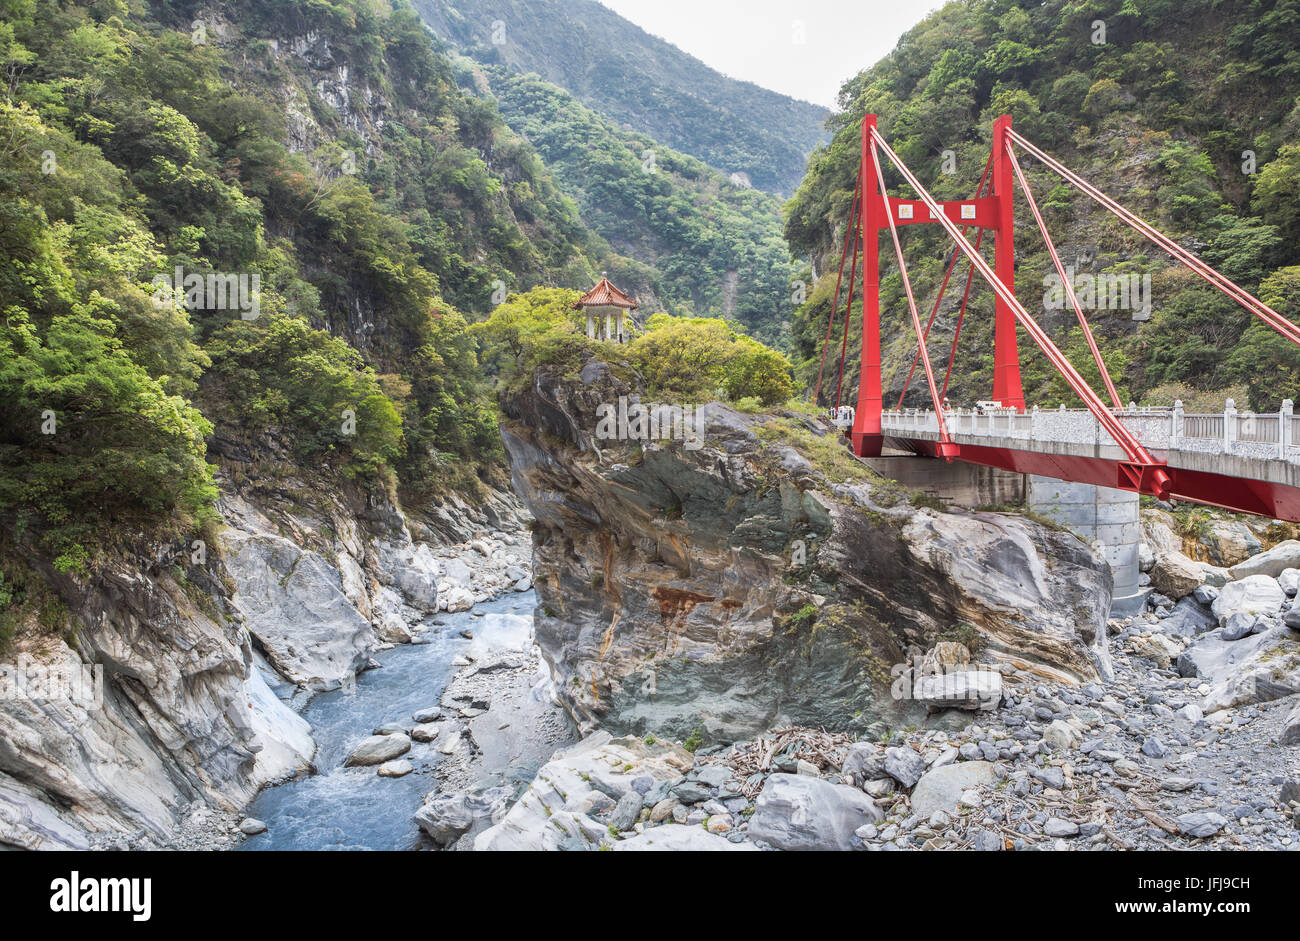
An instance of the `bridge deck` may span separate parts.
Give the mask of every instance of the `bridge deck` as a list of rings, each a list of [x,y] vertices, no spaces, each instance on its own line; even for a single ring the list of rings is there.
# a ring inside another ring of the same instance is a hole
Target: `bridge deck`
[[[1292,416],[1288,401],[1281,412],[1265,415],[1238,413],[1231,408],[1218,415],[1186,415],[1181,408],[1133,410],[1114,413],[1157,460],[1166,462],[1174,481],[1172,495],[1181,499],[1300,522],[1300,417]],[[954,410],[944,413],[950,438],[960,446],[958,460],[1072,481],[1116,488],[1124,452],[1088,410],[1032,410],[1020,413],[1010,409],[983,413]],[[939,440],[938,420],[932,410],[907,410],[882,413],[882,431],[891,446],[932,455]]]

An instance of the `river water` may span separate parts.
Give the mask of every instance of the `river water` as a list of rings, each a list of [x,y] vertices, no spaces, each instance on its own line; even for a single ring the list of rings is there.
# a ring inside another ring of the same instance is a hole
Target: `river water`
[[[431,772],[442,758],[438,742],[415,743],[405,756],[416,769],[402,778],[380,778],[373,767],[344,768],[343,763],[357,743],[385,723],[398,721],[410,725],[412,713],[438,705],[444,689],[460,668],[452,662],[465,653],[479,658],[489,649],[520,649],[528,644],[536,595],[531,592],[509,595],[477,605],[478,618],[469,612],[438,615],[443,624],[420,634],[423,643],[397,646],[374,657],[382,666],[359,675],[354,687],[316,694],[303,711],[318,747],[314,762],[317,772],[262,791],[246,813],[267,823],[269,830],[242,843],[239,850],[409,850],[419,846],[419,833],[411,817],[438,782]],[[467,629],[473,633],[473,641],[460,636]]]

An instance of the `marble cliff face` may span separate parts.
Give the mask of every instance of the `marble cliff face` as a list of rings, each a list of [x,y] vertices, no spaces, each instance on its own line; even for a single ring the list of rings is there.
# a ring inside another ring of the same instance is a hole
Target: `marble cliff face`
[[[735,738],[788,722],[847,729],[921,715],[917,702],[891,697],[894,666],[946,639],[966,639],[984,664],[1008,677],[1082,683],[1097,676],[1090,645],[1104,627],[1112,581],[1105,563],[1076,538],[1015,515],[937,510],[913,505],[896,486],[864,473],[843,483],[819,466],[835,443],[829,428],[802,414],[746,415],[715,403],[704,406],[702,440],[610,440],[596,431],[602,407],[639,392],[593,359],[575,376],[561,378],[541,369],[525,389],[504,399],[503,435],[515,488],[535,518],[533,538],[537,639],[565,706],[583,729]]]

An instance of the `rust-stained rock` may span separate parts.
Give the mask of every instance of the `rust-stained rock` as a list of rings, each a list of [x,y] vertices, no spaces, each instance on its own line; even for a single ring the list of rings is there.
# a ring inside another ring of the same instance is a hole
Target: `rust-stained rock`
[[[1077,538],[1016,515],[918,508],[892,483],[881,481],[863,464],[858,478],[843,480],[858,468],[829,426],[798,412],[748,416],[716,403],[704,406],[702,441],[608,441],[596,437],[597,406],[638,397],[631,383],[589,363],[577,379],[538,373],[527,388],[504,398],[502,434],[516,490],[535,517],[536,636],[562,701],[584,730],[602,726],[619,733],[740,738],[784,722],[841,730],[925,714],[918,701],[891,697],[895,669],[953,634],[974,645],[974,660],[1053,681],[1080,682],[1097,677],[1089,646],[1104,633],[1112,583],[1107,565]],[[792,445],[806,460],[790,461]]]

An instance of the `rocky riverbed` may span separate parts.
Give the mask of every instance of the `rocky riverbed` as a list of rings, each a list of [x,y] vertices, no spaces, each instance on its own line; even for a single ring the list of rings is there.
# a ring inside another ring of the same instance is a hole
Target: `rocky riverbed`
[[[597,732],[548,763],[519,802],[475,839],[476,849],[742,849],[931,850],[1300,849],[1300,609],[1293,600],[1300,571],[1284,568],[1278,579],[1260,575],[1253,581],[1207,590],[1179,605],[1158,594],[1144,615],[1107,626],[1114,679],[1081,684],[1009,683],[991,711],[938,710],[923,727],[891,731],[878,726],[860,737],[798,726],[754,738],[688,751],[681,742]],[[1243,614],[1261,626],[1257,633],[1235,636]]]

